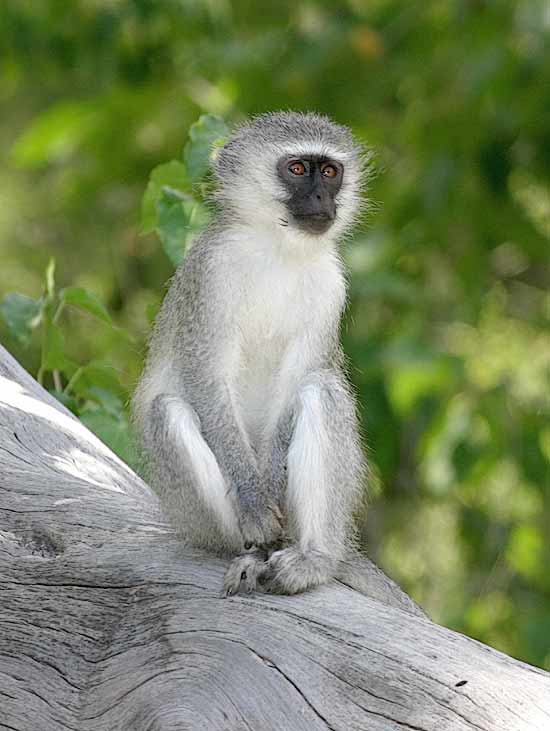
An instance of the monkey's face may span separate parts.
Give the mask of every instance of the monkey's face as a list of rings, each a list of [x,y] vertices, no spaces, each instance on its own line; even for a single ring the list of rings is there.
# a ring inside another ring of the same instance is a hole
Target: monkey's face
[[[361,206],[361,192],[366,160],[349,130],[313,113],[276,112],[263,115],[240,127],[219,151],[214,161],[214,170],[218,180],[216,198],[228,214],[228,218],[259,232],[264,231],[276,235],[277,246],[290,246],[292,251],[339,240],[354,224]]]
[[[282,157],[277,164],[277,173],[288,195],[285,202],[291,223],[302,231],[312,234],[324,234],[333,224],[336,217],[336,197],[342,185],[344,169],[342,162],[320,155],[310,155],[299,157]]]

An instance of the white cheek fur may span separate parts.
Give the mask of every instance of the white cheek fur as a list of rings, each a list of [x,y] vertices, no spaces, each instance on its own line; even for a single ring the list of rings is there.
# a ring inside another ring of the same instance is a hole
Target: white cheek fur
[[[311,141],[262,150],[262,164],[258,166],[255,157],[243,160],[242,169],[246,171],[246,176],[237,174],[230,185],[221,185],[217,198],[223,203],[229,204],[242,220],[258,231],[284,228],[299,238],[317,241],[322,237],[336,242],[355,222],[360,202],[360,166],[355,156],[344,152],[331,145],[315,143]],[[323,237],[302,233],[293,228],[284,202],[286,193],[276,173],[277,162],[284,156],[301,157],[299,156],[320,155],[333,158],[344,166],[344,172],[342,186],[336,197],[337,213],[335,222]],[[288,226],[283,223],[286,219]]]

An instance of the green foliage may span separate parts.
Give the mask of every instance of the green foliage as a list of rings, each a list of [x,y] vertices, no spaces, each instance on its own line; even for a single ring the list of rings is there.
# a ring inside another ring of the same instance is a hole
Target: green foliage
[[[55,396],[128,463],[135,464],[137,460],[131,436],[129,422],[124,403],[121,384],[108,365],[92,361],[80,366],[70,357],[63,329],[59,324],[65,307],[74,307],[94,317],[113,328],[113,322],[106,308],[96,295],[81,287],[68,287],[57,291],[55,284],[55,261],[50,259],[44,277],[43,294],[37,301],[18,293],[7,294],[0,305],[0,312],[11,335],[26,347],[30,346],[33,331],[37,331],[40,353],[40,366],[37,373],[37,379],[41,384],[50,385],[49,391]]]
[[[184,149],[184,158],[190,181],[195,183],[201,180],[205,175],[209,168],[210,156],[213,148],[223,145],[228,133],[228,129],[223,119],[211,114],[201,115],[198,121],[191,126],[189,132],[189,139]]]
[[[374,212],[346,249],[352,297],[343,333],[351,374],[359,394],[374,480],[364,538],[371,554],[440,621],[534,663],[550,668],[550,294],[550,42],[545,1],[506,3],[385,0],[326,3],[320,0],[260,4],[131,0],[60,3],[6,0],[0,15],[0,39],[7,52],[0,87],[0,139],[2,203],[0,210],[0,337],[23,363],[63,400],[123,455],[128,448],[126,404],[141,367],[143,347],[166,280],[208,218],[208,157],[227,133],[221,117],[233,123],[248,115],[280,108],[315,109],[349,125],[376,150],[379,173],[369,190]],[[60,290],[41,280],[50,256],[59,262]],[[105,311],[80,291],[95,292],[116,326],[105,321]]]
[[[60,307],[64,305],[72,305],[90,313],[92,315],[108,324],[112,324],[112,320],[106,308],[96,295],[80,287],[68,287],[60,291],[59,296]]]
[[[194,238],[202,229],[208,220],[208,213],[202,204],[189,195],[184,194],[176,190],[164,187],[157,203],[157,222],[156,229],[165,252],[172,263],[176,266],[182,261],[186,250]]]
[[[37,379],[42,384],[51,377],[53,393],[121,457],[131,464],[137,462],[125,403],[120,395],[123,390],[120,382],[116,379],[105,382],[105,373],[101,374],[101,365],[93,361],[81,366],[71,359],[62,328],[58,324],[64,308],[69,305],[85,312],[112,327],[114,323],[106,307],[96,295],[82,287],[72,286],[55,291],[55,260],[51,258],[45,271],[43,296],[36,300],[19,293],[8,293],[0,304],[0,312],[11,335],[24,346],[29,346],[33,330],[41,328],[41,353]],[[146,234],[155,231],[169,260],[177,267],[194,237],[203,230],[210,218],[203,199],[205,188],[201,191],[195,186],[208,172],[212,150],[222,143],[228,131],[224,121],[215,115],[206,114],[191,126],[184,152],[185,163],[175,160],[156,166],[151,173],[141,204],[141,233]],[[38,158],[43,145],[49,138],[50,150],[61,149],[55,142],[65,137],[65,133],[73,129],[70,122],[76,115],[57,110],[55,114],[50,114],[31,127],[19,140],[14,149],[15,158],[27,165],[47,158]],[[54,129],[53,139],[48,137],[48,131]]]
[[[155,231],[158,235],[165,253],[174,266],[180,265],[186,250],[198,233],[204,229],[210,217],[204,202],[206,186],[197,186],[209,170],[211,153],[222,144],[228,133],[227,127],[222,119],[212,114],[206,114],[190,127],[188,141],[184,149],[185,163],[175,160],[159,165],[152,172],[141,204],[141,232],[145,234]]]
[[[141,233],[146,234],[156,230],[158,221],[158,217],[157,206],[163,192],[163,188],[178,191],[182,197],[189,186],[185,165],[181,161],[173,160],[169,162],[161,164],[154,168],[150,175],[149,181],[144,195],[142,200],[141,215]]]
[[[42,316],[42,304],[40,300],[36,300],[19,293],[11,293],[6,295],[0,305],[0,312],[11,334],[23,344],[27,344],[34,328],[40,323]]]
[[[92,127],[94,123],[95,109],[93,105],[70,101],[56,104],[32,122],[19,137],[12,149],[12,158],[19,165],[25,167],[39,167],[46,164],[61,161],[69,156],[78,146]]]

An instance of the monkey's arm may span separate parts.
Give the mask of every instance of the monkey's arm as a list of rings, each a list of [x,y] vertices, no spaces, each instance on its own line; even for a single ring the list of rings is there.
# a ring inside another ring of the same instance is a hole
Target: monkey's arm
[[[223,381],[214,379],[209,390],[209,401],[201,410],[202,435],[210,447],[230,488],[237,507],[237,517],[245,548],[249,544],[256,546],[271,544],[278,540],[281,532],[281,512],[273,495],[268,492],[254,453],[234,405],[230,387]]]

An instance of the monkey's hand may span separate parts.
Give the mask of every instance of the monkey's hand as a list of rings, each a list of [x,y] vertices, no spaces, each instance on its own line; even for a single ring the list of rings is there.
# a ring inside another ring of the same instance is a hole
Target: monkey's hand
[[[239,523],[245,549],[265,547],[278,543],[283,539],[283,515],[278,505],[260,493],[256,493],[253,501],[241,501]]]

